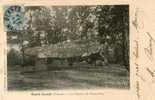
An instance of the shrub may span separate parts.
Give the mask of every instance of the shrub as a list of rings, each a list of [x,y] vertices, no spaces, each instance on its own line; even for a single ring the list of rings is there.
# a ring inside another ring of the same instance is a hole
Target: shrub
[[[7,61],[8,65],[20,65],[21,63],[21,56],[20,52],[14,49],[12,49],[8,52],[7,57]]]

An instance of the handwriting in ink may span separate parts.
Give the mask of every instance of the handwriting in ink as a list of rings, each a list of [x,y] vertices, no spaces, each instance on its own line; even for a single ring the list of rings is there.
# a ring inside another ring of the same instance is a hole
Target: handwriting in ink
[[[147,34],[149,37],[149,46],[146,48],[144,48],[145,53],[150,60],[151,61],[153,61],[153,42],[155,45],[155,40],[153,38],[148,31]]]

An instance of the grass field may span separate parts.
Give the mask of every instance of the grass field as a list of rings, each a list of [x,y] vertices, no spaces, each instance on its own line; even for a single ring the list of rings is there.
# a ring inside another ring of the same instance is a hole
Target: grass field
[[[112,88],[125,89],[129,89],[129,74],[125,68],[125,67],[118,65],[116,65],[112,64],[114,65],[103,66],[99,66],[83,67],[79,67],[61,68],[41,71],[37,71],[35,72],[31,71],[23,72],[23,68],[20,66],[9,66],[8,69],[8,89],[11,90],[44,90],[49,89],[53,90],[70,89],[93,89]],[[27,66],[27,70],[28,69],[32,66]]]

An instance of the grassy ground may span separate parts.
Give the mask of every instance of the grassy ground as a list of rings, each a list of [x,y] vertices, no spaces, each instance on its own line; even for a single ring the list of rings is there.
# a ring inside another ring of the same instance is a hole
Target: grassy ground
[[[61,68],[57,69],[40,71],[34,72],[24,72],[23,74],[23,68],[20,66],[9,66],[8,69],[8,89],[11,90],[44,90],[49,89],[53,90],[68,89],[92,89],[111,88],[115,88],[128,89],[129,87],[129,74],[126,70],[125,67],[117,65],[107,65],[109,66],[104,66],[80,67],[75,66],[71,68]],[[27,66],[27,70],[28,69],[33,66]]]

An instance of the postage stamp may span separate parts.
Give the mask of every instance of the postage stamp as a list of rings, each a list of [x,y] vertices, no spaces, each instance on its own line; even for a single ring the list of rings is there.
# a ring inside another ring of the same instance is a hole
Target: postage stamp
[[[153,94],[155,90],[155,68],[153,67],[155,63],[154,59],[155,55],[155,41],[154,28],[155,8],[151,2],[145,3],[137,1],[132,1],[128,0],[124,2],[123,0],[117,1],[112,0],[108,1],[93,0],[91,1],[79,1],[77,0],[73,1],[69,0],[63,1],[38,0],[30,1],[8,0],[1,3],[0,8],[0,17],[0,43],[0,60],[0,74],[2,79],[0,82],[2,92],[1,96],[2,100],[20,99],[25,96],[29,99],[46,99],[50,98],[55,99],[69,99],[79,100],[80,97],[83,100],[89,100],[104,99],[113,100],[117,99],[122,100],[154,100],[155,98]]]
[[[5,9],[4,16],[4,22],[6,30],[6,31],[21,30],[23,24],[24,18],[24,11],[21,6],[18,6],[14,5],[16,6],[11,6],[3,8]]]

